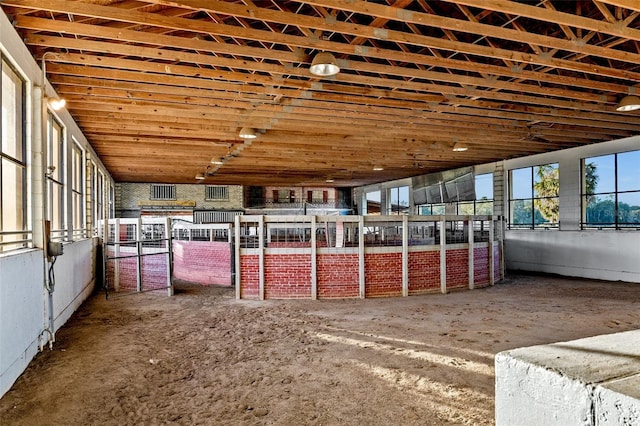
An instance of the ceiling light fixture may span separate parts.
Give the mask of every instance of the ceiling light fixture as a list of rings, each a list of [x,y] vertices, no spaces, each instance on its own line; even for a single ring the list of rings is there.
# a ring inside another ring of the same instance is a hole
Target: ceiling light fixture
[[[640,109],[640,97],[633,95],[629,95],[622,98],[620,102],[616,108],[617,111],[624,112],[632,111]]]
[[[327,178],[325,182],[328,183],[332,183],[336,181],[332,178]]]
[[[204,173],[200,173],[201,174],[197,174],[195,177],[196,180],[204,180],[206,177]]]
[[[239,133],[239,137],[243,139],[255,139],[257,136],[256,131],[254,128],[246,127],[242,127]]]
[[[468,146],[466,144],[458,142],[456,142],[453,146],[452,150],[455,152],[463,152],[468,150]]]
[[[315,56],[309,69],[312,74],[318,76],[324,77],[325,76],[330,76],[338,74],[340,71],[337,61],[334,55],[329,52],[320,52]]]
[[[374,166],[373,167],[373,171],[382,171],[385,169],[381,166],[376,166],[378,165]]]
[[[223,158],[219,158],[215,157],[210,160],[211,164],[220,165],[224,164]]]

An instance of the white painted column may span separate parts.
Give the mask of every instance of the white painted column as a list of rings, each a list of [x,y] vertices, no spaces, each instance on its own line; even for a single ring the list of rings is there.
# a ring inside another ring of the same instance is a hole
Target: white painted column
[[[136,290],[139,292],[143,290],[142,285],[142,241],[142,222],[139,218],[136,223],[136,232],[135,237],[136,245],[135,245],[137,257],[136,258]]]
[[[446,258],[446,222],[443,217],[440,221],[440,279],[441,293],[445,294],[447,293],[446,276],[446,269],[447,265]]]
[[[365,260],[364,227],[364,216],[360,216],[358,221],[359,233],[359,247],[358,251],[359,261],[359,298],[365,298]]]
[[[262,214],[259,218],[258,232],[259,234],[258,242],[259,240],[259,300],[264,300],[265,271],[264,262],[265,251],[264,230],[265,229],[264,222],[264,217]]]
[[[495,285],[495,255],[494,253],[495,249],[494,238],[495,234],[494,230],[495,228],[496,222],[493,218],[490,222],[489,237],[489,279],[490,285]]]
[[[469,249],[468,248],[469,255],[468,253],[469,283],[469,289],[474,289],[474,244],[474,223],[473,216],[468,216],[468,243]]]
[[[317,300],[317,258],[316,235],[316,216],[314,215],[310,217],[311,221],[310,225],[311,239],[311,278],[311,296],[312,300]]]
[[[406,215],[402,217],[402,278],[402,294],[404,297],[408,296],[408,288],[409,284],[408,269],[409,260],[408,245],[409,234],[408,229],[409,225],[408,218]]]
[[[236,299],[241,299],[241,271],[240,266],[241,264],[240,259],[241,252],[240,229],[241,231],[240,220],[241,216],[237,215],[235,218],[235,248],[234,246],[235,254],[235,285]]]
[[[115,292],[119,291],[119,269],[120,258],[120,219],[114,219],[114,260],[114,290]],[[107,219],[104,220],[105,237],[105,241],[108,241],[108,229],[109,223]],[[108,251],[108,244],[107,246],[107,253]]]
[[[167,280],[167,296],[173,296],[174,292],[172,281],[172,244],[171,222],[171,218],[166,218],[165,223],[165,236],[167,248],[166,264]]]

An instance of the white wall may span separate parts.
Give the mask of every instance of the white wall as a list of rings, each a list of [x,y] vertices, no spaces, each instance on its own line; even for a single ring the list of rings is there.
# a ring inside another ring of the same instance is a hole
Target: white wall
[[[44,145],[42,139],[42,72],[3,12],[0,9],[0,50],[26,81],[26,121],[28,186],[27,190],[29,230],[33,231],[33,248],[9,252],[0,254],[0,397],[9,389],[38,351],[39,343],[47,344],[48,335],[45,331],[49,326],[48,293],[45,287],[45,260],[42,248],[43,244],[44,188]],[[90,238],[64,243],[64,255],[60,256],[55,265],[56,284],[53,298],[54,330],[59,329],[91,292],[95,285],[95,260],[98,238]],[[111,177],[68,112],[63,110],[56,113],[65,128],[68,153],[74,136],[85,151],[87,159],[92,160],[107,178],[106,187],[113,184]],[[55,95],[50,85],[47,92],[51,97]],[[66,177],[69,183],[70,171]]]
[[[580,200],[581,162],[583,158],[640,149],[640,135],[630,138],[504,161],[505,176],[512,169],[550,163],[559,163],[560,188],[560,230],[507,230],[505,234],[505,259],[507,269],[552,273],[570,276],[617,281],[640,282],[640,230],[580,230],[581,212]],[[505,188],[504,211],[508,213],[508,179],[505,177]]]
[[[24,370],[38,350],[38,338],[44,327],[45,311],[44,271],[42,250],[31,250],[25,253],[4,256],[0,258],[0,396],[4,394],[11,386],[15,380]]]

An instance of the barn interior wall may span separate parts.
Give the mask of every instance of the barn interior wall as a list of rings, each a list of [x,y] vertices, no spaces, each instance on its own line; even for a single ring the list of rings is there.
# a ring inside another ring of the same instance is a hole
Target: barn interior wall
[[[40,95],[42,84],[42,72],[4,13],[0,10],[0,51],[26,82],[26,117],[25,124],[27,147],[27,221],[33,242],[30,248],[0,253],[0,397],[6,393],[37,352],[40,345],[46,345],[51,336],[46,330],[50,329],[48,292],[45,287],[47,263],[43,251],[43,225],[45,200],[44,185],[45,149],[42,136],[42,99]],[[69,234],[64,237],[64,254],[58,257],[54,267],[56,281],[53,296],[54,332],[64,324],[75,310],[90,294],[95,284],[97,238]],[[71,157],[71,143],[76,143],[84,150],[86,161],[91,161],[106,178],[105,188],[114,185],[109,174],[68,112],[63,110],[55,113],[64,128],[68,161]],[[91,235],[91,223],[87,220],[87,235]],[[70,185],[66,185],[67,199],[70,199]],[[49,85],[47,91],[50,96],[55,94]],[[105,196],[103,203],[105,210],[108,203]],[[87,204],[92,200],[86,198]]]
[[[560,181],[559,204],[560,208],[559,219],[560,224],[557,230],[507,230],[505,234],[505,259],[507,269],[559,274],[568,276],[615,281],[619,280],[640,283],[640,232],[636,229],[629,230],[593,229],[580,230],[581,214],[580,194],[581,188],[581,159],[591,157],[640,149],[640,136],[510,160],[504,161],[505,180],[503,205],[504,211],[508,213],[508,171],[513,169],[558,162]]]

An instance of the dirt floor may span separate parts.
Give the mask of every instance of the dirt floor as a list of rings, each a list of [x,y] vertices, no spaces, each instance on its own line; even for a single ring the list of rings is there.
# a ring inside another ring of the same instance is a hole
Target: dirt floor
[[[636,284],[601,282],[538,276],[510,275],[504,282],[487,289],[389,299],[297,301],[235,301],[233,289],[177,284],[175,297],[142,294],[105,300],[104,294],[96,294],[88,300],[58,333],[54,350],[41,352],[0,403],[0,425],[233,425],[237,424],[276,425],[389,425],[494,424],[494,354],[509,349],[640,328],[640,287]]]

